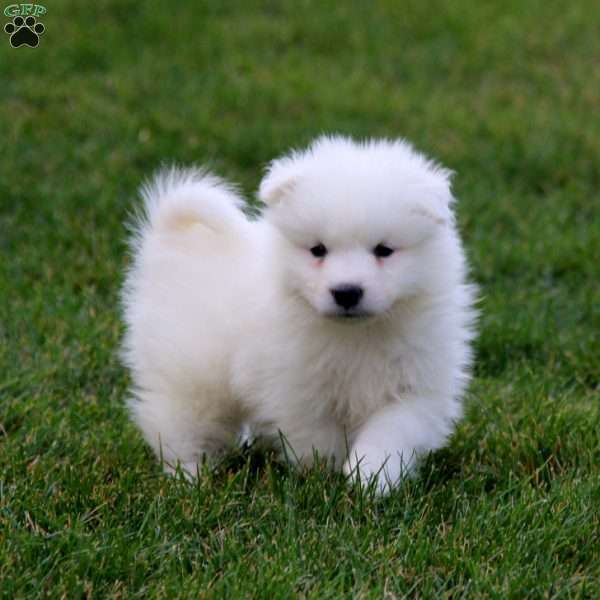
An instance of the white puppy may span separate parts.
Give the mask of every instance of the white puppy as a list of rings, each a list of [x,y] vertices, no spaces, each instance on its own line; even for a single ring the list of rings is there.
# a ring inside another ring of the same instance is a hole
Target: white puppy
[[[258,192],[267,209],[259,220],[249,220],[242,211],[244,203],[233,188],[207,172],[170,170],[144,188],[145,214],[137,226],[133,246],[134,261],[125,283],[124,302],[127,327],[123,353],[134,382],[131,410],[146,439],[171,470],[178,462],[193,476],[202,457],[210,459],[236,442],[243,425],[283,446],[288,457],[309,465],[316,454],[364,481],[375,475],[379,491],[386,491],[412,469],[419,456],[444,444],[461,412],[461,399],[467,383],[474,318],[474,288],[466,282],[466,262],[452,216],[449,172],[418,154],[404,140],[356,142],[341,137],[322,137],[303,152],[295,152],[272,163]]]

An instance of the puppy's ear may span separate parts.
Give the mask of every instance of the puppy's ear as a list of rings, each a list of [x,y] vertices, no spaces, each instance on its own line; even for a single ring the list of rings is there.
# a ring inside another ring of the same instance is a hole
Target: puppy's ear
[[[454,198],[451,192],[450,181],[452,173],[449,171],[441,170],[436,173],[436,178],[423,187],[419,186],[415,189],[416,200],[411,211],[431,219],[440,225],[452,223],[454,219],[452,207],[454,202]]]
[[[286,158],[275,160],[269,166],[266,174],[260,184],[258,192],[258,198],[268,206],[273,206],[277,204],[292,192],[298,183],[301,173],[299,161],[294,157],[286,157]]]

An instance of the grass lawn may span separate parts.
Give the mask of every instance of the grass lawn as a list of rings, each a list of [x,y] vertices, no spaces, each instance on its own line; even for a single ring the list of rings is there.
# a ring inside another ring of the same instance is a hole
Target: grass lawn
[[[3,31],[0,48],[0,598],[256,597],[599,598],[600,588],[600,5],[594,0],[563,2],[532,0],[425,2],[234,1],[188,2],[101,0],[94,2],[49,1],[39,48],[11,48]],[[342,477],[317,470],[298,475],[261,453],[233,455],[217,472],[205,472],[196,486],[164,475],[123,409],[129,378],[115,356],[122,331],[117,298],[127,260],[123,222],[134,201],[138,184],[164,161],[209,163],[218,173],[236,180],[252,196],[267,160],[325,130],[368,136],[404,136],[457,172],[458,219],[483,297],[475,379],[467,400],[467,414],[447,448],[429,457],[420,476],[383,501],[347,485]]]

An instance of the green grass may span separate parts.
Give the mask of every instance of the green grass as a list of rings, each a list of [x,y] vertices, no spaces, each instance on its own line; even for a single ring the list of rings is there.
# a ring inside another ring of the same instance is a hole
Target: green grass
[[[600,598],[600,124],[600,7],[594,0],[553,1],[355,2],[181,2],[47,2],[46,29],[38,49],[10,48],[6,34],[0,41],[0,295],[0,597],[288,597],[561,598]],[[323,131],[375,136],[404,136],[457,172],[458,218],[483,298],[476,371],[465,418],[448,448],[431,456],[420,476],[383,501],[348,486],[342,477],[317,470],[299,475],[259,453],[234,456],[215,473],[205,472],[195,486],[164,476],[123,409],[128,379],[115,354],[122,331],[117,302],[126,256],[122,223],[133,204],[139,182],[164,161],[208,163],[252,194],[267,160]]]

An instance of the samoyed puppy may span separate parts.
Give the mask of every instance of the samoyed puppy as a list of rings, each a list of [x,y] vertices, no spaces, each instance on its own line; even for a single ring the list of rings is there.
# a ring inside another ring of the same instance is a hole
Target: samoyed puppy
[[[475,316],[474,305],[475,288],[467,282],[467,265],[453,215],[449,172],[423,156],[402,140],[355,141],[342,136],[320,137],[304,151],[295,151],[271,163],[257,193],[266,208],[258,219],[249,218],[244,212],[245,202],[233,186],[204,170],[167,170],[143,187],[144,211],[135,226],[131,245],[133,257],[123,293],[126,332],[122,355],[133,376],[131,414],[168,471],[179,465],[193,477],[202,460],[212,461],[237,442],[245,429],[275,444],[292,462],[309,466],[317,456],[363,482],[374,479],[378,491],[386,492],[413,470],[420,456],[445,444],[461,414],[461,399],[468,381]]]

